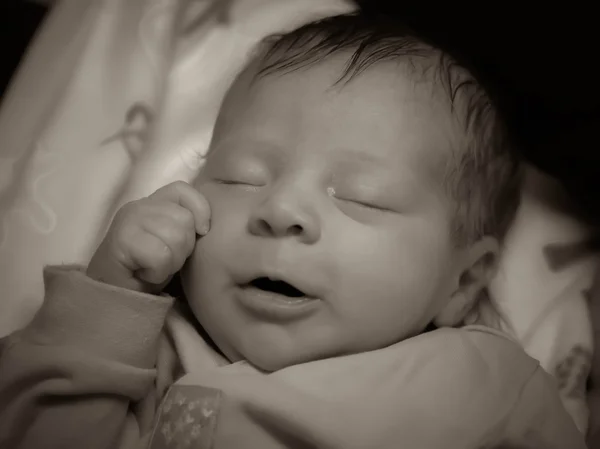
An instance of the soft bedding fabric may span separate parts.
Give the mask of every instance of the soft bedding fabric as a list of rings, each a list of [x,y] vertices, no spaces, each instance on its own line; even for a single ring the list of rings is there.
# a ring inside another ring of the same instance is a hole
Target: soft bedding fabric
[[[528,166],[520,210],[505,242],[505,248],[497,276],[491,284],[490,291],[494,303],[504,320],[502,328],[519,340],[529,354],[538,359],[543,367],[557,378],[562,399],[581,431],[585,433],[588,425],[588,408],[586,402],[586,382],[590,372],[592,356],[594,350],[592,325],[588,301],[589,293],[600,258],[591,244],[592,229],[573,217],[564,191],[556,181],[533,168]]]
[[[221,98],[252,46],[267,34],[288,29],[315,18],[351,10],[351,3],[339,0],[61,0],[40,32],[0,111],[0,286],[9,293],[0,305],[0,336],[26,325],[42,302],[42,267],[47,264],[86,264],[117,207],[174,180],[191,180],[200,169]],[[590,320],[582,291],[589,287],[596,260],[585,251],[565,264],[548,263],[547,248],[571,248],[586,240],[588,231],[553,204],[555,188],[540,196],[540,186],[553,183],[533,172],[523,194],[524,204],[507,243],[507,252],[491,291],[491,300],[503,318],[503,327],[519,339],[529,354],[559,379],[565,404],[582,432],[587,426],[587,409],[582,395],[592,349]]]
[[[341,0],[246,0],[240,1],[128,0],[61,0],[38,36],[0,112],[0,285],[12,294],[0,306],[0,335],[4,335],[28,323],[42,301],[42,268],[44,264],[78,263],[86,264],[117,207],[127,201],[150,193],[157,188],[172,181],[193,179],[201,166],[222,96],[253,45],[266,35],[295,27],[306,21],[351,10],[350,4]]]
[[[600,449],[600,352],[595,349],[592,363],[591,373],[588,385],[588,404],[590,412],[590,416],[587,442],[590,449]],[[600,344],[600,268],[596,270],[594,282],[589,294],[589,298],[593,327],[595,348]]]

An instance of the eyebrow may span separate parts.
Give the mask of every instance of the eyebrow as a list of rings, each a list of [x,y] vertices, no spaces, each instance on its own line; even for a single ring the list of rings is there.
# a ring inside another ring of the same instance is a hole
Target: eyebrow
[[[386,165],[383,159],[371,153],[361,150],[350,148],[337,148],[330,151],[339,159],[341,164],[346,165],[353,165],[354,162],[363,163],[376,168],[385,167]]]
[[[225,154],[229,154],[228,149],[238,149],[241,143],[244,148],[243,152],[246,156],[251,155],[256,155],[271,160],[279,160],[283,157],[282,153],[277,145],[267,140],[261,140],[245,139],[243,135],[233,137],[227,136],[216,145],[212,144],[207,156],[215,154],[223,155],[223,149],[225,150]]]

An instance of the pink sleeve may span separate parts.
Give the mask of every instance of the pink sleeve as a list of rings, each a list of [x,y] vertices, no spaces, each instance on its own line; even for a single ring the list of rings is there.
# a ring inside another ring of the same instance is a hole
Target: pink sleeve
[[[44,277],[46,290],[44,304],[32,322],[24,329],[4,339],[0,348],[0,447],[15,449],[59,448],[114,449],[139,447],[151,429],[154,410],[153,404],[156,355],[156,348],[166,316],[172,304],[172,299],[134,293],[94,281],[72,267],[54,267],[45,269]]]

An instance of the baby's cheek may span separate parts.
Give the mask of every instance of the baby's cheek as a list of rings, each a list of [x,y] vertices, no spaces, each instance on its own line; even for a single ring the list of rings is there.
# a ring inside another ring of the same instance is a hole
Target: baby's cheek
[[[218,229],[211,229],[208,234],[198,239],[192,258],[193,264],[197,267],[207,265],[205,264],[216,258],[220,258],[220,254],[223,249],[223,238],[219,233]]]
[[[190,302],[197,302],[204,297],[207,289],[210,290],[212,285],[215,280],[215,275],[221,271],[219,268],[222,264],[224,257],[221,244],[219,245],[219,236],[212,229],[207,235],[198,239],[193,252],[188,259],[182,271],[182,281],[185,291],[186,296]]]
[[[235,203],[229,198],[217,195],[213,191],[211,195],[205,195],[209,201],[211,208],[211,219],[209,232],[205,236],[198,238],[191,260],[196,275],[214,276],[214,271],[227,271],[238,264],[240,257],[247,253],[243,250],[248,245],[247,218],[247,207],[243,204]],[[203,273],[211,269],[211,273]]]
[[[239,224],[236,219],[218,208],[217,207],[211,217],[211,226],[209,232],[204,236],[198,239],[192,256],[192,260],[196,270],[201,269],[206,269],[213,265],[227,265],[227,261],[232,257],[232,253],[235,253],[235,247],[240,235]]]

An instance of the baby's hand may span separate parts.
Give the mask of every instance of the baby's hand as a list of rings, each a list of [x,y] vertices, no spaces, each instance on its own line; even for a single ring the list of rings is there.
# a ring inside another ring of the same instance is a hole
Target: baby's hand
[[[150,196],[124,205],[117,213],[106,236],[92,258],[87,270],[87,275],[93,279],[109,284],[141,292],[155,294],[160,292],[181,268],[194,249],[197,235],[204,235],[208,232],[210,223],[210,208],[206,198],[186,182],[175,182],[158,190]]]

